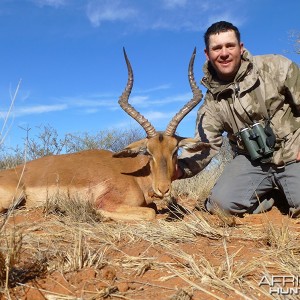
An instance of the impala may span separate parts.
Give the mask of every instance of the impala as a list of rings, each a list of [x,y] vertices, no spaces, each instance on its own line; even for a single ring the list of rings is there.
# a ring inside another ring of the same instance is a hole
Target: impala
[[[197,152],[210,145],[195,139],[179,137],[175,133],[176,129],[181,120],[199,103],[202,97],[202,93],[195,82],[193,68],[196,51],[195,49],[190,60],[188,71],[189,82],[194,96],[172,119],[164,132],[158,132],[147,119],[131,106],[128,101],[133,85],[133,73],[131,65],[124,49],[123,49],[128,71],[128,79],[126,87],[119,100],[119,104],[124,111],[141,125],[147,134],[146,138],[132,143],[119,152],[115,153],[105,150],[89,150],[76,153],[50,156],[46,156],[8,170],[0,171],[0,213],[22,202],[28,207],[44,205],[49,198],[59,194],[64,194],[69,197],[78,196],[84,201],[91,201],[96,210],[105,216],[118,220],[155,220],[156,214],[153,208],[147,207],[156,199],[160,199],[169,195],[171,190],[171,185],[176,170],[178,149],[182,147],[190,152]]]

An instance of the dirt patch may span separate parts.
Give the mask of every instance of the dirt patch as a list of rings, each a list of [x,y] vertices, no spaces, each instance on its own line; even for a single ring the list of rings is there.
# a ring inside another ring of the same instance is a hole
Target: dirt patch
[[[169,221],[162,219],[147,223],[120,223],[107,220],[102,222],[89,223],[79,222],[67,216],[60,216],[53,214],[45,214],[42,209],[16,211],[2,229],[0,237],[0,250],[2,257],[0,269],[1,278],[0,299],[158,299],[185,299],[280,299],[280,295],[270,295],[268,285],[258,285],[264,275],[271,276],[277,274],[293,276],[299,272],[300,253],[299,238],[299,222],[281,214],[275,207],[270,212],[259,215],[250,215],[243,218],[233,218],[225,220],[221,217],[209,215],[205,212],[197,211],[186,214],[180,219]],[[4,221],[4,215],[0,220]]]

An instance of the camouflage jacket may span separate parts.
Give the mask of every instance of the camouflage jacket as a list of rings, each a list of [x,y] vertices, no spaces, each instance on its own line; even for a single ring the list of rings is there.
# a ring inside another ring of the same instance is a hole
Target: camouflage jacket
[[[270,119],[270,126],[276,136],[276,143],[271,163],[280,166],[295,161],[300,148],[300,68],[294,63],[281,55],[270,55],[252,56],[246,49],[242,56],[241,66],[232,83],[223,84],[217,80],[210,63],[206,62],[203,68],[204,76],[201,82],[207,89],[203,105],[199,109],[197,116],[196,137],[211,144],[212,148],[190,156],[184,153],[179,160],[179,166],[184,172],[184,177],[190,177],[201,171],[219,151],[222,144],[222,135],[226,132],[234,152],[245,153],[245,149],[235,134],[239,130],[259,121],[263,125],[267,108]],[[259,99],[259,95],[265,103],[264,110]]]

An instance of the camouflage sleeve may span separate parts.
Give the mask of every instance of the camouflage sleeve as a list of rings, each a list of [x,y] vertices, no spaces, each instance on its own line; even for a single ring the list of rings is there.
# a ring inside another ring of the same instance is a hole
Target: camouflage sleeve
[[[289,66],[287,74],[285,81],[285,87],[288,93],[296,107],[296,108],[299,114],[300,112],[300,70],[299,66],[295,63],[291,63]]]
[[[288,65],[287,75],[285,79],[284,85],[285,87],[285,92],[291,100],[297,112],[297,118],[299,123],[300,113],[300,69],[299,67],[296,63],[292,62]],[[298,153],[296,157],[297,161],[300,161],[300,143],[298,146]]]
[[[191,177],[195,175],[201,171],[208,165],[211,160],[219,151],[222,145],[223,139],[222,140],[223,127],[220,119],[214,106],[212,101],[209,102],[213,105],[208,105],[207,96],[206,100],[202,106],[199,110],[197,114],[196,124],[195,137],[199,139],[203,142],[207,142],[211,144],[211,148],[208,148],[198,153],[193,153],[191,154],[185,151],[184,150],[179,158],[178,164],[180,168],[184,173],[182,178],[187,178]]]

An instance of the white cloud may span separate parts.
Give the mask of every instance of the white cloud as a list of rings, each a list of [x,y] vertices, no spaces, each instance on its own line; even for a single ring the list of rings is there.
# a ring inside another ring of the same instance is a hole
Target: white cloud
[[[244,24],[247,20],[247,16],[245,16],[242,18],[241,19],[240,15],[232,14],[232,12],[224,10],[225,11],[221,11],[211,12],[209,16],[207,16],[205,26],[205,28],[207,28],[212,24],[219,21],[223,20],[228,21],[232,23],[236,26],[239,27]]]
[[[86,9],[86,13],[89,19],[93,26],[98,26],[104,21],[124,21],[130,19],[136,15],[136,10],[126,5],[122,2],[118,0],[108,0],[96,1],[94,0],[89,2]]]
[[[90,114],[97,113],[100,111],[104,111],[111,110],[109,111],[122,110],[118,102],[119,96],[112,93],[96,93],[96,94],[65,97],[50,99],[52,105],[39,105],[15,106],[13,113],[13,117],[16,117],[41,114],[58,111],[78,109],[85,114]],[[157,91],[168,89],[170,85],[164,85],[155,86],[151,88],[145,89],[131,95],[128,102],[139,111],[142,110],[153,109],[153,108],[158,110],[171,104],[182,107],[186,103],[192,98],[192,92],[181,93],[168,96],[157,96]],[[172,117],[172,113],[163,114],[162,112],[149,113],[150,118],[157,119],[162,119]],[[26,93],[25,96],[27,103],[30,101],[30,97]],[[0,116],[7,114],[4,110],[0,112]]]
[[[188,92],[175,95],[158,98],[152,95],[151,96],[151,92],[145,92],[144,95],[131,95],[128,102],[136,108],[144,108],[156,106],[162,106],[167,105],[171,103],[182,103],[182,105],[187,102],[192,98],[192,93]],[[96,98],[88,96],[83,97],[77,97],[63,98],[58,101],[66,103],[70,107],[77,107],[91,109],[96,109],[101,107],[105,107],[109,109],[116,109],[120,108],[118,101],[118,96],[114,97],[113,96],[109,98],[101,99],[101,97]]]
[[[87,95],[83,96],[81,96],[63,97],[55,100],[60,103],[64,103],[70,108],[74,108],[86,109],[86,111],[92,112],[93,109],[97,110],[98,108],[105,107],[111,109],[113,109],[119,107],[118,101],[118,97],[108,96],[98,95],[100,96],[92,95]]]
[[[130,100],[130,104],[134,105],[132,106],[137,105],[143,105],[145,102],[146,104],[149,99],[149,96],[133,96],[128,100]]]
[[[192,97],[192,93],[190,92],[186,92],[188,93],[176,94],[178,95],[169,96],[157,99],[153,99],[153,97],[151,98],[144,102],[139,102],[140,106],[147,107],[155,105],[156,106],[160,106],[167,105],[171,103],[187,103]]]
[[[171,88],[171,84],[161,84],[163,85],[156,86],[146,89],[139,90],[135,90],[135,93],[147,93],[159,91],[164,90],[170,89]]]
[[[177,30],[196,31],[201,31],[215,21],[224,20],[230,21],[239,26],[245,21],[246,15],[241,12],[247,0],[232,0],[230,7],[222,0],[214,0],[214,5],[212,5],[211,0],[192,1],[190,0],[161,0],[151,1],[129,0],[91,0],[83,1],[87,4],[79,4],[79,2],[68,0],[30,0],[40,7],[48,6],[56,8],[65,7],[69,9],[83,10],[93,27],[98,27],[109,22],[122,22],[127,29],[134,30],[164,30],[173,31]]]
[[[172,9],[174,8],[181,7],[181,8],[185,6],[187,4],[187,0],[163,0],[162,3],[163,1],[163,6],[168,9]]]
[[[149,120],[152,125],[157,129],[155,130],[164,130],[166,125],[171,119],[175,114],[174,112],[167,112],[153,111],[149,111],[143,114],[144,117]],[[131,128],[139,126],[137,122],[132,118],[130,118],[126,116],[126,117],[125,121],[118,122],[113,124],[113,128]]]
[[[167,119],[168,120],[172,118],[175,114],[176,113],[170,112],[153,111],[149,111],[143,114],[148,120],[152,121],[159,120],[163,120]]]
[[[67,4],[67,0],[32,0],[35,4],[42,7],[45,6],[49,6],[57,8],[63,6]]]
[[[89,114],[94,114],[99,112],[99,109],[95,108],[87,108],[89,109],[85,109],[84,112],[84,113]]]
[[[67,109],[68,107],[67,105],[63,104],[60,104],[56,105],[40,105],[28,107],[16,107],[13,112],[13,115],[16,117],[27,115],[37,114],[50,113],[48,112],[62,111]]]
[[[247,0],[233,0],[230,6],[222,0],[215,0],[213,6],[210,0],[195,1],[185,0],[159,0],[155,1],[125,0],[89,0],[86,9],[86,14],[92,25],[96,27],[101,25],[106,22],[122,21],[127,28],[135,30],[167,30],[171,31],[178,30],[194,31],[198,32],[206,28],[211,18],[218,21],[220,20],[235,21],[235,24],[241,25],[246,16],[241,13],[241,8],[243,8]]]

